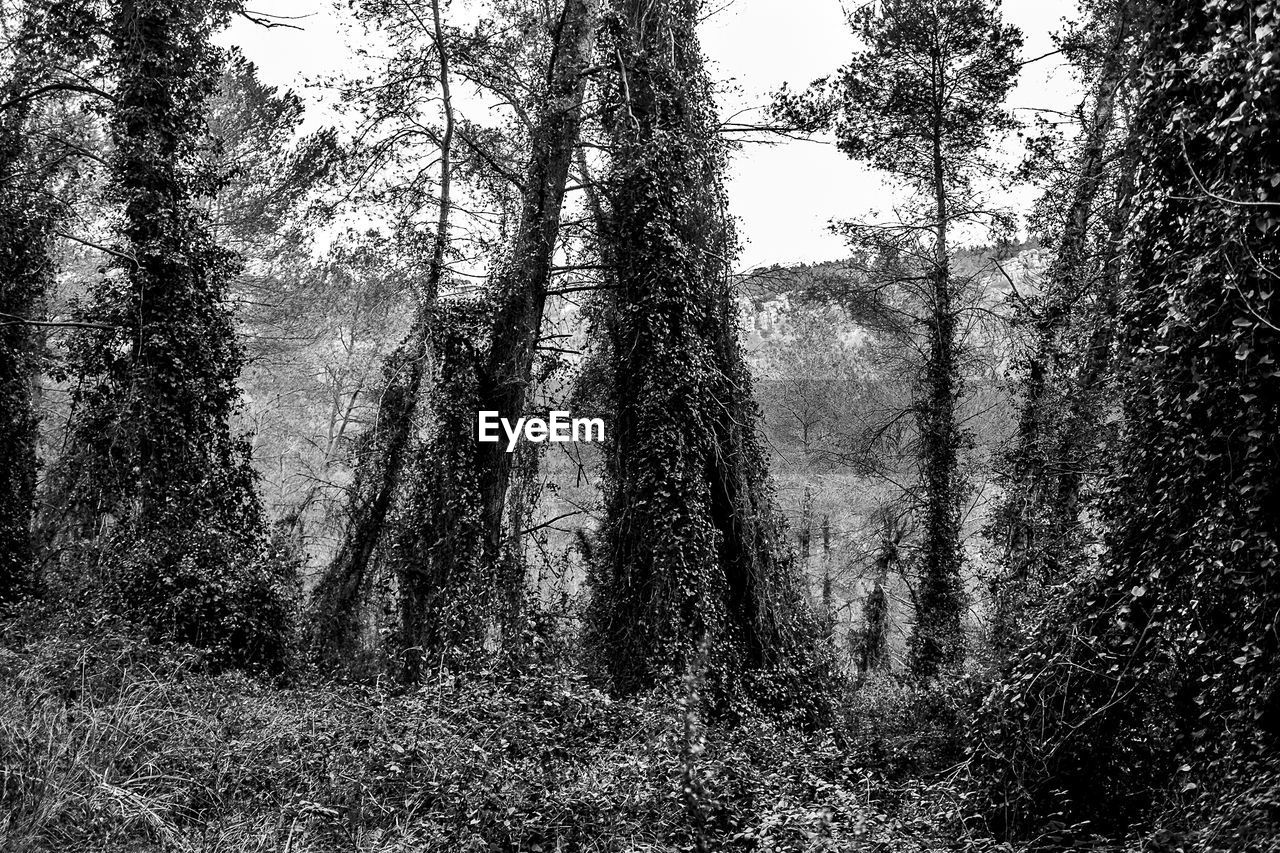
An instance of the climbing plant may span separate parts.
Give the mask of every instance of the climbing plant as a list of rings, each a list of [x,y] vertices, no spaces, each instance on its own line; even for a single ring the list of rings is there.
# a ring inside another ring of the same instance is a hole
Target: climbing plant
[[[602,52],[617,59],[603,93],[610,154],[603,195],[608,208],[602,240],[613,288],[604,313],[610,376],[606,498],[601,547],[592,576],[592,629],[614,688],[626,693],[683,673],[705,640],[711,674],[722,702],[752,683],[759,695],[796,698],[813,662],[811,620],[801,603],[790,553],[778,529],[767,472],[756,434],[757,413],[738,340],[731,266],[735,243],[723,196],[724,149],[719,141],[711,91],[695,32],[700,4],[686,0],[652,3],[618,0],[607,10]]]
[[[120,0],[108,9],[106,69],[115,84],[109,122],[112,145],[107,193],[120,212],[117,238],[78,315],[86,327],[70,344],[74,412],[68,430],[68,447],[51,486],[66,509],[58,524],[65,557],[61,581],[73,588],[88,588],[96,600],[151,627],[155,632],[215,649],[238,661],[264,663],[280,658],[286,641],[289,581],[263,552],[262,520],[245,442],[233,434],[231,422],[239,402],[237,375],[243,359],[227,302],[227,286],[238,259],[211,238],[202,204],[219,190],[215,171],[208,168],[205,101],[216,82],[221,60],[209,39],[231,9],[218,3]]]
[[[1173,2],[1151,7],[1129,143],[1136,167],[1126,203],[1126,261],[1119,321],[1120,447],[1102,509],[1107,532],[1099,570],[1049,613],[988,699],[978,756],[992,795],[991,819],[1010,835],[1033,833],[1055,814],[1113,831],[1143,822],[1156,803],[1181,800],[1182,821],[1253,791],[1280,734],[1276,622],[1280,548],[1280,425],[1273,401],[1280,390],[1280,341],[1275,290],[1280,220],[1280,150],[1274,104],[1280,96],[1277,3]],[[1220,818],[1229,822],[1261,804],[1241,802]]]

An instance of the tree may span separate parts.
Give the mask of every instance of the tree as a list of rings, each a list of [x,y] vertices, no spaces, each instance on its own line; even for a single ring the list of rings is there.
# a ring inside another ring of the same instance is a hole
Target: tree
[[[521,209],[510,251],[492,280],[497,306],[483,377],[481,406],[511,420],[522,416],[531,391],[533,367],[549,290],[567,180],[581,130],[583,100],[599,15],[599,0],[568,0],[555,28],[555,45],[547,76],[545,102],[530,136],[531,153],[524,178]],[[487,550],[492,559],[503,559],[503,516],[512,475],[513,458],[499,444],[489,445],[481,462]],[[505,581],[511,592],[522,591],[523,577]]]
[[[77,76],[92,54],[98,29],[97,10],[90,2],[24,2],[0,7],[17,25],[5,34],[5,62],[0,68],[0,436],[0,603],[5,603],[33,588],[35,555],[32,526],[35,515],[39,419],[34,409],[33,389],[43,364],[43,333],[67,327],[47,320],[44,307],[55,271],[52,242],[66,217],[67,195],[59,192],[59,183],[74,172],[78,148],[62,130],[68,99],[96,98],[104,94]]]
[[[1116,320],[1123,219],[1119,204],[1133,169],[1132,157],[1125,157],[1122,112],[1129,97],[1138,5],[1130,0],[1110,0],[1090,7],[1082,23],[1058,39],[1082,75],[1096,80],[1078,111],[1081,128],[1071,155],[1060,162],[1051,139],[1037,141],[1030,164],[1050,184],[1040,204],[1039,229],[1054,253],[1039,292],[1021,300],[1018,324],[1028,331],[1022,373],[1018,430],[1006,464],[1003,498],[989,533],[1003,548],[1003,567],[993,582],[993,640],[998,650],[1010,649],[1046,591],[1081,569],[1094,536],[1081,521],[1082,494],[1099,476],[1090,474],[1104,461],[1105,411]]]
[[[512,460],[501,447],[476,444],[475,412],[493,409],[514,420],[524,414],[560,230],[561,212],[570,165],[579,137],[583,94],[594,38],[597,7],[593,0],[567,0],[558,19],[549,26],[539,78],[527,102],[514,103],[516,113],[527,120],[528,152],[521,177],[501,163],[477,130],[457,116],[447,117],[445,131],[432,139],[444,148],[455,125],[471,168],[492,169],[517,188],[515,221],[481,301],[454,299],[448,307],[433,303],[430,314],[417,320],[411,339],[419,339],[429,356],[402,357],[392,372],[394,396],[384,397],[377,441],[360,476],[352,524],[342,550],[321,587],[319,600],[328,626],[346,624],[321,644],[350,643],[354,601],[376,551],[389,541],[400,581],[402,642],[409,651],[403,676],[415,680],[422,650],[472,648],[482,640],[503,604],[492,600],[495,582],[513,605],[523,593],[523,576],[498,576],[506,541],[503,524]],[[483,89],[504,90],[490,67],[511,45],[479,36],[465,42],[466,63],[457,73]],[[437,18],[431,36],[440,65],[439,89],[447,98],[449,44]],[[411,439],[414,414],[430,424],[430,438],[415,447]],[[445,218],[434,245],[442,250],[448,237]],[[432,265],[436,278],[443,273],[443,255]],[[394,510],[401,513],[393,531],[386,523]]]
[[[1145,817],[1167,779],[1170,793],[1199,799],[1178,809],[1194,828],[1204,809],[1239,798],[1230,811],[1242,816],[1275,800],[1250,799],[1280,732],[1280,653],[1275,629],[1280,571],[1280,412],[1272,402],[1280,392],[1280,311],[1277,304],[1280,146],[1274,107],[1280,97],[1278,4],[1186,2],[1150,6],[1128,143],[1136,168],[1124,205],[1126,235],[1118,334],[1119,444],[1101,509],[1106,535],[1098,569],[1047,615],[988,699],[986,730],[997,733],[980,752],[996,793],[992,814],[1009,835],[1031,834],[1062,813],[1104,829],[1125,830]],[[1232,849],[1264,848],[1274,840],[1274,821],[1252,831],[1242,817]]]
[[[600,554],[593,569],[591,625],[615,689],[626,693],[684,673],[705,641],[721,701],[735,697],[757,678],[758,693],[775,700],[791,691],[812,664],[810,620],[801,605],[790,555],[781,536],[756,431],[757,413],[738,339],[731,273],[734,240],[721,187],[724,153],[719,141],[711,91],[695,33],[699,4],[690,0],[654,3],[616,0],[607,19],[605,55],[617,58],[604,92],[609,168],[602,181],[605,204],[601,252],[613,288],[603,309],[610,379],[606,503]]]
[[[237,379],[242,357],[227,304],[228,282],[237,269],[237,257],[212,240],[200,202],[216,193],[219,183],[207,167],[205,101],[216,83],[221,58],[208,41],[229,10],[206,2],[161,3],[156,0],[120,0],[109,9],[107,67],[116,83],[111,114],[110,200],[120,207],[119,243],[104,250],[111,258],[79,318],[89,327],[72,344],[74,410],[55,485],[67,507],[62,537],[86,562],[64,580],[73,585],[85,582],[117,607],[162,634],[216,648],[241,661],[268,662],[282,653],[286,583],[260,558],[261,515],[245,443],[233,435],[230,421],[239,403]]]
[[[985,155],[994,136],[1015,126],[1002,104],[1017,75],[1020,33],[1000,21],[997,2],[986,0],[890,0],[858,10],[851,20],[862,47],[832,81],[820,81],[800,96],[783,92],[774,111],[793,124],[811,129],[832,128],[843,151],[900,181],[914,195],[902,221],[889,225],[848,224],[846,231],[855,248],[870,252],[877,268],[870,269],[872,286],[885,286],[886,276],[904,287],[916,303],[911,322],[924,333],[915,412],[919,435],[920,513],[923,517],[917,616],[911,640],[912,672],[925,679],[957,666],[965,656],[961,621],[965,599],[961,577],[960,502],[966,489],[957,466],[964,439],[956,413],[962,382],[959,364],[961,292],[966,282],[953,275],[951,243],[958,228],[999,221],[980,198],[979,182],[994,170]]]
[[[522,562],[513,551],[521,532],[517,526],[508,533],[504,521],[515,459],[498,444],[478,444],[475,432],[475,412],[494,411],[513,420],[523,416],[533,389],[533,373],[560,235],[562,209],[571,161],[579,142],[586,78],[594,44],[599,9],[595,0],[566,0],[558,19],[549,28],[549,51],[539,89],[541,97],[528,130],[528,153],[518,191],[519,208],[509,242],[488,281],[488,291],[480,305],[461,308],[456,325],[440,342],[439,374],[432,406],[436,432],[421,456],[404,552],[413,556],[404,593],[414,595],[413,610],[402,618],[415,647],[431,650],[479,644],[489,632],[500,637],[510,658],[518,652],[523,626],[519,620],[526,588]]]

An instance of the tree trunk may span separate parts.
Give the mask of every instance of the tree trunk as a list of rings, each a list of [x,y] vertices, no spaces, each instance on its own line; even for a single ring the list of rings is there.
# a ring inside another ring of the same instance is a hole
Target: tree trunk
[[[911,669],[918,678],[929,678],[960,665],[965,655],[961,619],[964,603],[961,574],[959,499],[961,486],[956,468],[960,437],[956,414],[959,385],[956,362],[956,318],[952,303],[952,286],[948,239],[949,215],[942,133],[944,105],[939,83],[935,88],[936,110],[933,128],[932,183],[935,215],[931,307],[927,328],[928,353],[924,371],[924,400],[919,414],[924,515],[924,540],[921,555],[918,609],[911,639]],[[941,79],[940,60],[935,59],[935,79]]]
[[[579,138],[587,69],[594,49],[599,0],[567,0],[556,29],[545,106],[531,137],[532,151],[525,179],[522,211],[511,250],[493,282],[499,301],[480,391],[482,407],[514,422],[523,415],[532,385],[532,370],[538,345],[569,170]],[[507,453],[504,443],[481,445],[480,464],[486,552],[492,560],[506,560],[503,519],[516,453]],[[510,585],[523,586],[523,576],[509,578]]]
[[[810,650],[798,640],[802,624],[811,643],[814,627],[801,607],[794,569],[780,534],[756,434],[756,410],[740,348],[730,275],[733,241],[720,184],[723,163],[711,93],[695,33],[698,4],[684,0],[615,0],[609,35],[615,73],[606,94],[606,128],[611,139],[612,161],[606,185],[610,208],[604,252],[616,285],[608,309],[614,415],[606,461],[608,480],[603,556],[593,568],[592,625],[616,689],[627,693],[684,671],[705,639],[722,701],[760,670],[783,670],[785,676],[800,675]]]
[[[1070,563],[1080,545],[1071,539],[1078,522],[1079,495],[1083,480],[1076,470],[1085,445],[1092,440],[1083,424],[1094,387],[1105,375],[1114,323],[1116,274],[1106,269],[1112,259],[1089,253],[1089,230],[1113,153],[1108,140],[1114,125],[1116,101],[1127,74],[1126,42],[1129,26],[1129,2],[1120,1],[1096,87],[1078,161],[1078,174],[1055,257],[1048,273],[1042,309],[1034,323],[1035,349],[1027,362],[1015,449],[1011,461],[1010,483],[1003,513],[1005,558],[1002,574],[994,582],[993,642],[998,649],[1006,648],[1014,639],[1020,619],[1036,589],[1059,582],[1063,563]],[[1072,308],[1091,285],[1099,290],[1099,310],[1091,318],[1094,327],[1082,363],[1074,374],[1062,362],[1062,337],[1072,319]],[[1117,253],[1122,235],[1117,230],[1105,246]]]

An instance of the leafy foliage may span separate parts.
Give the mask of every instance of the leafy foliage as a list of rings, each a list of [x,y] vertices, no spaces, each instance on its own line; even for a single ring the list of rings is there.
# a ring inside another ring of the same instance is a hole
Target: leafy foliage
[[[101,622],[89,632],[68,623],[41,637],[10,630],[0,663],[0,837],[25,849],[178,850],[272,846],[301,851],[377,850],[617,851],[672,848],[816,853],[874,844],[917,853],[941,849],[960,803],[940,786],[921,787],[911,775],[947,763],[957,744],[938,737],[954,725],[936,725],[955,709],[940,695],[919,697],[888,681],[852,700],[839,740],[829,732],[807,734],[766,718],[731,727],[703,720],[697,696],[673,685],[623,701],[612,700],[577,674],[549,666],[506,677],[488,673],[434,681],[418,691],[396,695],[380,688],[307,685],[277,689],[231,674],[212,678],[184,647],[139,644],[117,626]]]
[[[1276,408],[1268,403],[1277,393],[1275,304],[1277,147],[1275,120],[1277,6],[1228,2],[1171,4],[1153,9],[1131,140],[1138,165],[1128,203],[1127,269],[1121,323],[1123,418],[1118,466],[1103,507],[1109,532],[1099,570],[1050,613],[988,699],[981,757],[996,779],[996,819],[1007,833],[1030,832],[1056,810],[1114,831],[1145,818],[1155,802],[1195,792],[1231,768],[1238,797],[1258,796],[1245,810],[1265,809],[1266,790],[1242,785],[1241,768],[1275,747],[1277,698],[1275,611],[1278,542]]]
[[[660,4],[652,15],[642,2],[615,2],[607,18],[603,49],[622,58],[605,91],[612,156],[604,193],[608,209],[602,252],[615,285],[604,321],[612,381],[603,548],[593,570],[591,628],[613,686],[627,694],[685,673],[701,643],[708,643],[713,693],[726,709],[752,692],[769,701],[806,703],[804,692],[815,677],[811,619],[800,600],[791,558],[778,530],[767,473],[755,433],[757,414],[735,327],[730,270],[734,236],[723,208],[723,151],[716,138],[711,92],[695,33],[697,4],[688,0]]]
[[[177,4],[124,0],[110,10],[108,68],[116,80],[110,128],[112,136],[111,193],[120,210],[119,243],[80,316],[88,327],[72,342],[75,411],[69,429],[70,450],[60,461],[57,486],[67,506],[67,554],[54,583],[75,590],[87,587],[94,602],[150,623],[162,634],[201,641],[236,659],[257,660],[282,646],[289,585],[264,568],[262,521],[245,442],[231,435],[230,419],[238,404],[237,378],[242,354],[226,303],[228,282],[239,266],[235,255],[213,242],[198,203],[218,190],[218,179],[202,162],[205,100],[216,82],[219,58],[208,42],[221,11],[199,2]],[[233,613],[235,605],[262,606],[262,613]]]
[[[76,2],[31,2],[18,8],[0,69],[0,367],[0,509],[0,605],[33,590],[35,551],[32,533],[38,469],[38,421],[32,387],[42,365],[39,334],[55,270],[50,246],[58,225],[65,219],[57,184],[76,172],[56,147],[35,144],[41,134],[70,149],[74,143],[54,132],[56,114],[66,110],[65,101],[77,85],[66,80],[93,55],[96,45],[91,35],[95,11],[91,4]],[[62,96],[51,106],[41,99]]]

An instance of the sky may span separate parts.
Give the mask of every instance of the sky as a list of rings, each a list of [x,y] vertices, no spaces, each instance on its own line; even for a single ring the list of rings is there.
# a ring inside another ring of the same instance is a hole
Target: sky
[[[748,144],[734,154],[727,182],[730,210],[737,217],[742,249],[738,265],[743,269],[778,263],[817,262],[845,257],[843,242],[827,228],[831,220],[863,217],[892,207],[894,195],[875,174],[838,152],[830,142],[784,141],[774,145]],[[737,120],[750,121],[785,81],[796,89],[835,71],[846,61],[855,44],[845,20],[845,6],[858,0],[709,0],[700,38],[718,87],[722,117],[747,109]],[[240,18],[217,39],[222,45],[238,44],[269,84],[294,88],[312,104],[308,125],[317,126],[333,119],[323,107],[323,96],[314,81],[351,69],[351,41],[358,36],[331,0],[250,0],[250,10],[287,17],[303,29],[263,28]],[[1030,122],[1036,108],[1068,112],[1077,104],[1079,87],[1057,55],[1026,64],[1009,104],[1020,119]],[[1031,59],[1054,50],[1050,34],[1075,13],[1075,0],[1003,0],[1004,18],[1024,31],[1023,59]],[[1024,210],[1035,195],[1032,187],[1009,187],[1000,201]],[[1017,137],[1005,140],[1001,153],[1012,163],[1022,149]]]

